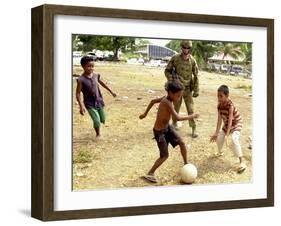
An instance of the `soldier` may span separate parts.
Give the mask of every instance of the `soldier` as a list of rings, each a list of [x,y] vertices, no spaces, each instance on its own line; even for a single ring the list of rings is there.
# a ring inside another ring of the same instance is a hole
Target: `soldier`
[[[192,41],[183,40],[181,43],[181,53],[173,56],[166,67],[165,71],[165,75],[168,81],[176,79],[180,81],[185,87],[183,95],[184,96],[175,104],[175,109],[178,114],[182,101],[183,97],[185,104],[187,111],[189,115],[193,114],[193,97],[198,97],[199,95],[198,67],[195,58],[191,55]],[[198,134],[196,132],[196,124],[194,119],[189,121],[189,125],[192,129],[192,138],[198,137]],[[178,128],[177,120],[173,117],[173,125]]]

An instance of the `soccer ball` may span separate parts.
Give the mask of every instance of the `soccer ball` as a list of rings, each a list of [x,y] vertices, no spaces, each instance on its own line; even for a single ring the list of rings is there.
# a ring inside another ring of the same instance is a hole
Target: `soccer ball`
[[[180,173],[182,182],[187,183],[185,184],[190,184],[194,182],[197,177],[197,169],[193,164],[189,163],[185,165],[184,165],[181,170]]]

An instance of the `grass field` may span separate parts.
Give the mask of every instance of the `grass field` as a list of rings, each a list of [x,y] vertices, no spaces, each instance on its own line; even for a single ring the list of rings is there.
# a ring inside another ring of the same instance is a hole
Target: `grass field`
[[[166,80],[164,74],[164,68],[150,68],[143,66],[129,65],[125,64],[96,62],[95,71],[101,74],[101,77],[118,96],[114,98],[105,90],[101,88],[106,105],[105,110],[107,114],[106,124],[101,127],[102,138],[95,141],[95,133],[88,113],[81,117],[75,97],[76,81],[73,82],[73,190],[86,190],[110,188],[174,185],[181,184],[179,172],[183,164],[178,146],[174,149],[169,145],[170,157],[156,172],[159,184],[151,184],[141,179],[141,175],[145,175],[159,155],[156,143],[153,139],[152,130],[158,106],[152,108],[147,118],[139,121],[138,116],[143,112],[151,99],[165,95],[164,84]],[[244,78],[216,74],[201,71],[200,76],[200,96],[194,99],[196,112],[200,113],[200,117],[197,121],[199,137],[195,139],[191,138],[188,122],[184,122],[179,132],[186,144],[190,144],[191,148],[187,159],[198,167],[198,177],[195,184],[246,183],[251,182],[252,172],[251,165],[252,156],[247,141],[251,134],[252,112],[252,102],[251,91],[252,81]],[[220,84],[227,84],[230,88],[230,96],[242,115],[243,121],[243,127],[241,137],[241,143],[248,169],[243,173],[238,175],[234,169],[238,162],[228,147],[224,147],[225,155],[215,159],[216,145],[209,143],[209,138],[215,131],[217,115],[216,106],[217,106],[216,91]],[[82,74],[82,68],[74,66],[74,74]],[[187,112],[182,104],[181,113]]]

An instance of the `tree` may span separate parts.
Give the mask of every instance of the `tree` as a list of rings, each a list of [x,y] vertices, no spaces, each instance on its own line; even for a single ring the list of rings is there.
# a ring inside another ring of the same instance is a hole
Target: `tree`
[[[137,48],[140,47],[141,47],[145,45],[151,44],[149,40],[140,38],[136,38],[135,45],[136,43]]]
[[[135,38],[120,37],[102,36],[81,35],[77,36],[82,43],[80,51],[81,50],[85,52],[90,51],[94,49],[103,50],[113,51],[114,53],[113,59],[118,61],[118,53],[120,50],[123,51],[134,50],[135,46]]]
[[[241,47],[240,47],[243,52],[245,56],[244,62],[247,64],[251,62],[252,60],[252,44],[250,43],[245,43],[241,44]]]
[[[170,42],[165,45],[166,47],[171,49],[177,52],[179,52],[181,48],[180,46],[181,40],[171,40]]]
[[[212,57],[217,49],[216,42],[210,41],[193,41],[192,48],[192,54],[195,58],[200,69],[201,68],[206,68],[208,60],[208,58]]]
[[[243,59],[245,58],[245,54],[244,53],[241,49],[241,44],[239,43],[231,43],[221,42],[218,47],[217,50],[219,52],[223,54],[223,59],[228,56],[229,56],[235,59],[243,58]]]
[[[82,44],[79,39],[78,36],[79,35],[73,35],[72,38],[73,42],[72,40],[73,46],[73,51],[78,51],[79,50],[79,46],[82,45]]]

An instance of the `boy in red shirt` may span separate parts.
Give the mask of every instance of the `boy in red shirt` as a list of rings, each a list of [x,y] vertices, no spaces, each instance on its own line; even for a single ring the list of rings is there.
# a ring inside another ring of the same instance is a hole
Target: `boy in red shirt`
[[[246,165],[243,161],[243,155],[239,140],[240,138],[240,132],[242,128],[242,119],[239,112],[232,102],[229,98],[229,88],[225,85],[221,85],[218,89],[217,95],[218,99],[218,107],[217,105],[218,112],[217,127],[215,133],[211,137],[210,142],[217,142],[218,151],[217,156],[222,156],[223,154],[222,150],[225,139],[226,138],[231,135],[232,143],[232,150],[235,155],[239,158],[240,163],[237,169],[237,173],[242,173],[246,169]],[[221,131],[222,120],[224,124]]]

